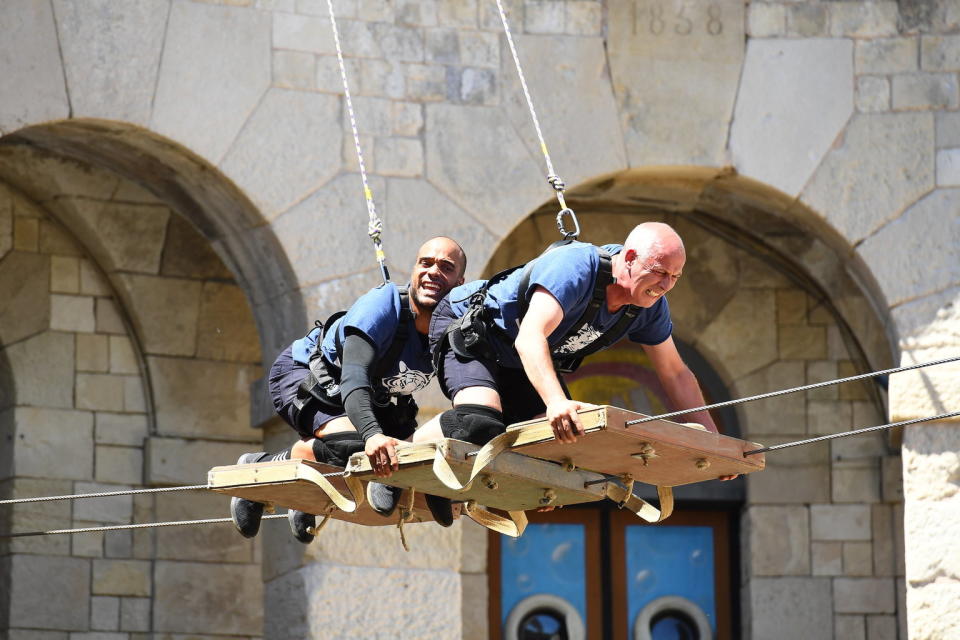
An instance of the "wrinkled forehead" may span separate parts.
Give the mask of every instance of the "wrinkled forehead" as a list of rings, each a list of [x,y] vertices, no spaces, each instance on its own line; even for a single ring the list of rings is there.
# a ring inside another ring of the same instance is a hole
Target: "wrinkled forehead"
[[[430,258],[437,261],[441,260],[450,262],[459,267],[463,265],[464,261],[464,256],[459,246],[454,242],[446,238],[435,238],[422,245],[418,251],[417,258],[418,261],[424,258]]]

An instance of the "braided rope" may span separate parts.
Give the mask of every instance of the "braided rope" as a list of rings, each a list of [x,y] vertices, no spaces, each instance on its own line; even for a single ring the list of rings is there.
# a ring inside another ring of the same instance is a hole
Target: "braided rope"
[[[385,263],[385,255],[383,250],[381,237],[383,226],[382,221],[377,214],[372,191],[369,185],[351,96],[348,83],[337,23],[334,12],[332,0],[327,0],[328,10],[332,28],[343,89],[357,155],[365,200],[369,218],[368,225],[368,235],[374,243],[376,259],[379,265],[384,282],[389,281],[389,273]]]

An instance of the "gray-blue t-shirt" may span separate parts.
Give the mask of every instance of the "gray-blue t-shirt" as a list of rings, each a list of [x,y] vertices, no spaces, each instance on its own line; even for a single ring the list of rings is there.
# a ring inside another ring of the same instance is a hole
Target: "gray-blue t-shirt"
[[[522,364],[512,344],[519,331],[519,296],[524,295],[528,302],[537,286],[542,286],[556,298],[564,312],[564,318],[548,338],[548,344],[555,354],[572,353],[587,345],[615,325],[625,311],[625,307],[611,314],[604,304],[593,321],[574,336],[564,339],[579,321],[590,302],[600,263],[597,247],[589,243],[575,242],[549,251],[534,259],[527,291],[518,292],[523,269],[517,269],[502,280],[491,285],[484,302],[488,315],[510,337],[510,344],[506,344],[497,333],[490,333],[491,342],[504,366],[520,368]],[[662,296],[652,307],[640,309],[638,316],[613,342],[628,334],[630,341],[651,345],[660,344],[672,334],[672,322],[666,298]],[[468,283],[452,290],[450,294],[451,305],[455,316],[462,316],[469,305],[469,297],[487,282],[482,280]],[[622,245],[610,244],[601,247],[613,256],[622,250]]]
[[[386,356],[399,326],[401,306],[399,290],[395,284],[387,283],[373,289],[359,298],[346,313],[328,329],[320,348],[326,361],[336,366],[341,367],[341,355],[337,345],[343,344],[347,327],[359,331],[375,345],[378,362]],[[407,333],[407,339],[399,356],[387,366],[381,379],[370,381],[392,395],[410,395],[428,384],[433,374],[433,366],[425,338],[418,333],[411,313]],[[316,350],[320,329],[314,329],[308,335],[292,343],[292,358],[298,362],[308,365],[310,356]]]

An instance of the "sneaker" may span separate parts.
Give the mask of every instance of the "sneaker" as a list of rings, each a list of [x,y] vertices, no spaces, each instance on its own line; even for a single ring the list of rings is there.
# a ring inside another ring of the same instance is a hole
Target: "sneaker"
[[[316,526],[316,519],[315,515],[291,509],[289,509],[287,515],[290,528],[295,538],[302,543],[309,544],[315,539],[315,535],[309,531]]]
[[[239,532],[246,538],[252,538],[256,536],[259,530],[264,508],[264,504],[236,497],[232,497],[230,506],[231,519]],[[249,464],[257,462],[264,455],[263,451],[256,453],[248,453],[241,455],[236,464]]]
[[[389,517],[394,511],[399,501],[403,489],[375,482],[368,482],[366,493],[367,500],[373,510],[385,517]]]
[[[427,494],[425,497],[428,507],[436,522],[443,527],[451,527],[453,520],[452,503],[450,499]]]

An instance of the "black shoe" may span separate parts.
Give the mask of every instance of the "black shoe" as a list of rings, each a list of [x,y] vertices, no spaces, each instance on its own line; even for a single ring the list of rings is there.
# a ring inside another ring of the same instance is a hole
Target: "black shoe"
[[[309,544],[315,539],[315,535],[308,530],[313,529],[316,525],[316,519],[315,515],[291,509],[289,509],[287,515],[290,528],[295,538],[302,543]]]
[[[427,494],[425,497],[429,509],[435,520],[440,526],[449,527],[453,524],[453,520],[452,503],[450,499]]]
[[[252,538],[256,536],[259,530],[264,508],[264,504],[236,497],[232,497],[230,506],[231,519],[239,532],[246,538]],[[257,462],[265,453],[248,453],[241,455],[236,464],[248,464]]]
[[[367,486],[366,496],[371,508],[379,514],[385,517],[389,517],[394,511],[399,501],[403,489],[375,482],[369,482]]]

